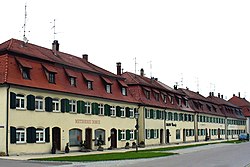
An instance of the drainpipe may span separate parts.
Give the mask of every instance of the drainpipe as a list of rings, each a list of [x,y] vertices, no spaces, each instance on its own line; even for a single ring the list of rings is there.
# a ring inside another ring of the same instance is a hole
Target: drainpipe
[[[9,156],[9,149],[8,151],[9,143],[8,145],[9,141],[8,128],[9,130],[8,126],[9,128],[9,93],[10,85],[8,85],[7,92],[7,100],[6,113],[7,111],[6,116],[6,156]]]
[[[140,133],[139,134],[140,122],[139,121],[140,120],[140,114],[138,119],[138,122],[137,123],[138,123],[138,129],[137,129],[137,147],[139,146],[139,142],[141,141],[139,140],[139,135]],[[137,109],[137,111],[139,113],[139,110],[141,106],[139,104]],[[137,148],[138,149],[138,148]]]

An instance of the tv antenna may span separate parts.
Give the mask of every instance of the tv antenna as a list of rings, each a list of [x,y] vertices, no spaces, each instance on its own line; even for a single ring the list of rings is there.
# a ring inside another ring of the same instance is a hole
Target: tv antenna
[[[197,90],[199,93],[199,79],[200,78],[196,77],[196,82]]]
[[[151,59],[148,63],[150,64],[150,78],[152,78],[152,63]]]
[[[136,67],[138,63],[137,64],[136,58],[137,57],[134,58],[135,64],[135,75],[136,73]]]
[[[56,32],[56,25],[55,24],[56,20],[54,18],[53,23],[53,25],[51,29],[53,29],[53,33],[54,39],[55,41],[55,37],[57,33]],[[52,22],[51,21],[51,23],[52,23]]]
[[[26,36],[26,31],[27,17],[27,5],[25,2],[25,11],[24,20],[24,24],[22,28],[23,28],[23,41],[26,43],[28,43],[28,40]]]
[[[180,84],[181,82],[181,86],[183,89],[183,73],[179,74],[181,75],[181,79]]]

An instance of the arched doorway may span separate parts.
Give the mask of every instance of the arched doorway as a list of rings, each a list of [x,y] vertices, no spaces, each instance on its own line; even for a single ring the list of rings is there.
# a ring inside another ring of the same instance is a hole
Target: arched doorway
[[[86,129],[85,130],[85,137],[86,147],[85,145],[86,149],[92,149],[92,129],[88,128]]]
[[[111,134],[110,138],[111,142],[111,148],[117,148],[117,130],[113,128],[112,130],[111,128]]]
[[[56,149],[57,150],[61,150],[61,131],[59,127],[56,127],[52,128],[52,142]]]

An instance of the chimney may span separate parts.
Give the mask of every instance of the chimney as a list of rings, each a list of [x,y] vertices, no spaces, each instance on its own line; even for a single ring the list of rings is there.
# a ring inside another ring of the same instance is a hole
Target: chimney
[[[209,92],[209,96],[212,96],[212,94],[213,93]]]
[[[121,62],[120,62],[115,63],[117,64],[117,75],[121,75]]]
[[[235,96],[235,94],[232,95]]]
[[[214,92],[211,92],[211,96],[214,96]]]
[[[222,100],[223,99],[223,95],[221,95]]]
[[[82,57],[84,59],[87,61],[88,61],[88,55],[87,54],[83,54]]]
[[[141,68],[140,73],[141,76],[144,76],[144,70],[145,69]]]
[[[240,92],[238,92],[238,96],[240,99]]]
[[[176,86],[178,85],[174,85],[174,88],[176,91],[178,87]]]
[[[218,98],[220,98],[220,93],[218,93]]]
[[[56,54],[57,51],[59,51],[59,45],[58,40],[54,40],[52,44],[52,51]]]

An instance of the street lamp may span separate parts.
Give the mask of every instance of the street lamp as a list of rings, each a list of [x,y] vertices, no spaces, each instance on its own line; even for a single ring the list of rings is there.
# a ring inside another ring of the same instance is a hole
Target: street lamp
[[[135,125],[137,137],[136,142],[136,152],[138,152],[139,136],[139,131],[138,133],[139,125],[138,126],[139,113],[137,112],[135,112],[136,125]]]

